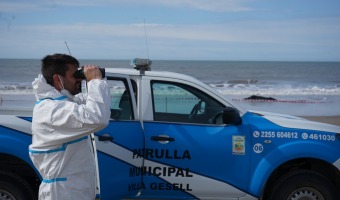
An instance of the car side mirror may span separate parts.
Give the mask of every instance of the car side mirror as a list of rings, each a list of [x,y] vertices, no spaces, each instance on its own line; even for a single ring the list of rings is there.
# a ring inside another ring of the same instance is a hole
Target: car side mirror
[[[222,115],[223,123],[226,124],[234,125],[238,125],[242,124],[242,118],[240,116],[239,111],[232,107],[227,107],[223,110]]]

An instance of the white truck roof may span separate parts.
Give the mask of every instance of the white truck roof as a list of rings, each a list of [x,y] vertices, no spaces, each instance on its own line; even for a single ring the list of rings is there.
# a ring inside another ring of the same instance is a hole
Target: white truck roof
[[[166,71],[145,71],[145,76],[154,76],[171,78],[175,78],[179,79],[188,80],[191,82],[202,83],[195,78],[184,74]],[[137,69],[119,68],[105,68],[105,72],[108,73],[120,74],[124,74],[129,75],[136,76],[140,75],[140,71],[136,70]]]

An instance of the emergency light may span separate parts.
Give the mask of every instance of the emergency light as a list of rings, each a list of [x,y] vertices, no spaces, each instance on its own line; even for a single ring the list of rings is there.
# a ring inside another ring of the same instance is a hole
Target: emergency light
[[[133,65],[135,69],[140,71],[140,75],[145,75],[145,71],[151,71],[151,67],[152,61],[148,59],[147,59],[136,58],[131,60],[131,65]]]

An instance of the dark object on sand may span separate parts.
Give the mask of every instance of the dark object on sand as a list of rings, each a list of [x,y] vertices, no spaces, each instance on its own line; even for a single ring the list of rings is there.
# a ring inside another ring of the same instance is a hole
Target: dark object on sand
[[[243,99],[246,100],[265,100],[276,101],[276,99],[271,97],[266,97],[254,95],[251,96]]]

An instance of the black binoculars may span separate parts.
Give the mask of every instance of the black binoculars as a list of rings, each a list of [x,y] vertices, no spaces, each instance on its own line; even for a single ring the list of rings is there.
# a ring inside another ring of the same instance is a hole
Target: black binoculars
[[[83,68],[82,68],[78,70],[73,74],[73,76],[78,79],[86,79],[86,76],[85,76]],[[105,68],[99,68],[100,72],[101,70],[102,78],[105,78]]]

